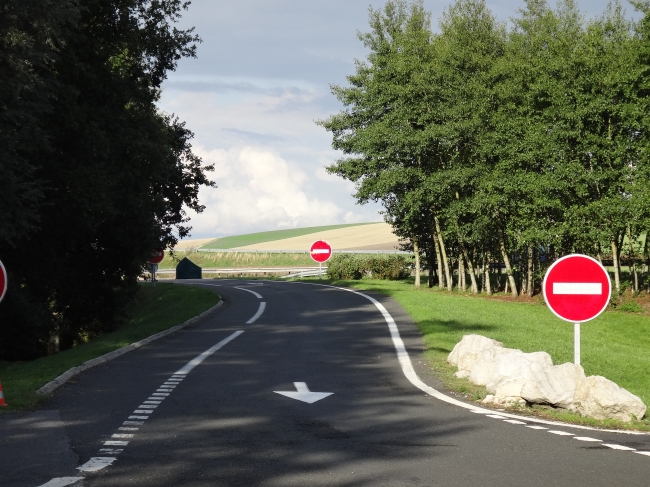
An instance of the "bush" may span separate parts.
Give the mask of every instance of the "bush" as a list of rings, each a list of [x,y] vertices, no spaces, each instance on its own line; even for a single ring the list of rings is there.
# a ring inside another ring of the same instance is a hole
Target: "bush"
[[[362,278],[366,271],[365,262],[360,258],[350,254],[340,254],[336,255],[333,255],[326,265],[328,265],[327,274],[330,279],[344,279],[346,280],[353,279],[357,280]]]
[[[616,310],[625,312],[636,313],[640,313],[644,310],[643,309],[639,304],[633,301],[628,301],[628,302],[621,304],[616,307]]]
[[[412,264],[411,265],[404,256],[391,255],[386,258],[372,258],[368,260],[367,267],[371,278],[375,279],[390,280],[395,280],[406,279],[411,274]]]
[[[373,279],[391,280],[406,279],[411,273],[412,264],[403,256],[396,256],[364,258],[349,254],[336,254],[328,262],[328,268],[327,273],[329,278],[334,279],[352,279],[356,280],[366,277]]]

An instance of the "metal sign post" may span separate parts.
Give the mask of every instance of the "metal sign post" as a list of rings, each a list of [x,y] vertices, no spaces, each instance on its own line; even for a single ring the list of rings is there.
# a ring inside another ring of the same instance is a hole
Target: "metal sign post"
[[[594,319],[604,311],[608,305],[611,295],[611,283],[609,275],[603,266],[596,260],[589,256],[578,254],[572,254],[559,259],[550,266],[544,278],[542,289],[545,300],[551,311],[559,318],[574,324],[574,361],[576,365],[580,365],[580,323]]]
[[[158,249],[153,251],[152,256],[148,262],[148,267],[151,273],[152,277],[152,284],[155,288],[156,278],[156,273],[158,269],[158,264],[163,260],[164,256],[164,250]]]

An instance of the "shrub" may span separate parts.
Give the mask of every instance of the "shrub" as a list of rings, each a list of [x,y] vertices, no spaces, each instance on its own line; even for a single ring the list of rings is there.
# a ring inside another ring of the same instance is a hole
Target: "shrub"
[[[357,280],[362,278],[365,273],[365,263],[362,259],[350,254],[340,254],[336,255],[333,255],[327,264],[328,266],[327,273],[329,278],[334,279],[353,279]]]
[[[616,310],[625,312],[636,313],[641,313],[643,310],[641,306],[637,303],[633,301],[629,301],[627,302],[617,306]]]
[[[412,264],[403,256],[390,255],[386,258],[370,258],[367,263],[367,268],[370,273],[370,277],[374,279],[391,280],[395,280],[406,279],[411,273]]]
[[[327,273],[329,278],[336,279],[353,279],[358,280],[365,276],[372,279],[392,280],[405,279],[410,275],[412,264],[403,256],[396,256],[364,258],[349,254],[335,254],[328,262],[328,268]]]

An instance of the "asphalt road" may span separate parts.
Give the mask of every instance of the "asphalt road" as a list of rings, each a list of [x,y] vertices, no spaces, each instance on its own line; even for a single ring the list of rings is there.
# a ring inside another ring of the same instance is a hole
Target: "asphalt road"
[[[112,486],[500,486],[648,486],[650,482],[650,436],[592,431],[493,417],[438,400],[415,387],[404,375],[385,319],[374,304],[362,296],[341,290],[302,283],[233,281],[202,281],[200,285],[216,284],[226,303],[209,319],[85,373],[55,392],[43,409],[59,415],[72,452],[84,472],[72,468],[65,452],[58,452],[56,472],[46,478],[37,470],[23,472],[26,487],[68,485],[89,487]],[[443,390],[421,361],[422,343],[414,324],[393,300],[374,295],[394,318],[417,373],[430,386]],[[311,404],[274,392],[296,392],[296,384],[316,392],[333,393]],[[68,477],[85,479],[77,482],[56,480]],[[45,452],[23,452],[37,458]]]

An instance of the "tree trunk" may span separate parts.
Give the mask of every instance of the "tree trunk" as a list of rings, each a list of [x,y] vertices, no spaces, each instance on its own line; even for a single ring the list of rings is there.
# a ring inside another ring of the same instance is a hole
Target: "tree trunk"
[[[452,291],[453,287],[453,281],[451,277],[451,272],[444,242],[438,218],[434,217],[435,224],[443,260],[445,274],[447,287],[448,291]]]
[[[511,293],[513,297],[518,297],[518,292],[515,280],[512,271],[509,258],[507,254],[505,244],[504,238],[501,234],[499,237],[500,248],[502,256],[506,269],[507,276],[508,282],[510,286]]]
[[[617,238],[613,236],[610,240],[611,246],[614,271],[615,288],[617,292],[620,292],[620,276],[619,255],[619,251],[617,243]]]
[[[632,240],[631,228],[628,224],[627,234],[628,232],[629,256],[629,271],[633,278],[633,291],[635,296],[639,291],[639,282],[636,263],[636,257]]]
[[[464,259],[461,253],[458,257],[458,291],[463,293],[466,291],[465,278],[465,272]]]
[[[484,278],[485,282],[484,287],[484,292],[489,295],[493,294],[492,293],[490,278],[490,256],[489,252],[486,252],[484,258]]]
[[[429,247],[427,252],[428,274],[428,280],[427,284],[430,289],[434,286],[435,274],[433,255],[434,253],[430,246]]]
[[[603,260],[602,258],[601,247],[599,242],[598,241],[595,245],[596,255],[597,259],[600,263],[602,265]]]
[[[527,295],[532,298],[533,295],[534,288],[533,275],[533,247],[529,245],[527,253],[528,254],[527,277]]]
[[[415,288],[420,288],[420,260],[418,244],[418,239],[414,236],[412,239],[414,253],[415,259]]]
[[[464,244],[461,240],[459,235],[458,241],[461,251],[468,268],[469,273],[471,282],[471,293],[478,294],[478,289],[475,271],[473,264],[469,256],[469,254]],[[465,278],[465,274],[463,274],[463,284],[465,287]],[[466,291],[464,286],[462,291]]]
[[[440,289],[444,289],[445,285],[443,270],[443,264],[437,233],[435,226],[432,226],[432,238],[436,256],[437,265],[438,285]]]
[[[49,332],[49,337],[47,351],[48,355],[54,355],[60,351],[60,337],[57,329]]]

